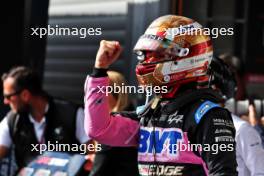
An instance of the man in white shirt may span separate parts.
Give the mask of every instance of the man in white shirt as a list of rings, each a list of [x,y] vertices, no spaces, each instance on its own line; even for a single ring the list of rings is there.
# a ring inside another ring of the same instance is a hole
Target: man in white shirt
[[[86,144],[89,140],[88,136],[85,134],[83,125],[84,117],[83,109],[76,105],[67,101],[54,99],[49,96],[43,91],[39,77],[31,69],[24,67],[17,67],[2,76],[3,84],[4,103],[10,106],[11,110],[4,119],[0,122],[0,159],[6,155],[12,144],[14,145],[17,164],[20,168],[25,166],[37,156],[40,154],[33,146],[41,146],[38,144],[45,144],[49,143],[56,144]]]
[[[235,128],[236,128],[236,154],[238,166],[237,171],[238,169],[239,176],[257,176],[264,175],[264,169],[263,165],[264,157],[264,150],[262,147],[261,139],[259,134],[258,133],[249,123],[234,115],[232,115],[233,120]]]

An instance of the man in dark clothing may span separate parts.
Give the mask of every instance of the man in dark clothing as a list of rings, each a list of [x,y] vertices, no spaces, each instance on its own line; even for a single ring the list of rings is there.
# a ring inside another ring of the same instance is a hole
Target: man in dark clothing
[[[84,116],[83,109],[72,103],[66,101],[53,99],[43,91],[39,77],[31,69],[24,67],[17,67],[12,69],[7,73],[2,76],[3,84],[3,89],[4,103],[10,106],[11,110],[4,119],[0,122],[0,159],[6,155],[12,144],[14,145],[16,161],[19,168],[26,166],[31,161],[37,157],[40,153],[40,144],[76,144],[87,143],[89,139],[84,131],[83,124]]]

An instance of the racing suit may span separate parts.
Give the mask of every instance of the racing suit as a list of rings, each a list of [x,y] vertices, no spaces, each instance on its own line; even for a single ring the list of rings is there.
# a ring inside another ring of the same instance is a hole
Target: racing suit
[[[154,101],[142,111],[138,113],[132,112],[124,112],[113,114],[109,114],[109,110],[107,97],[104,91],[109,82],[105,69],[95,69],[94,73],[90,76],[88,76],[85,85],[85,129],[88,135],[101,143],[113,146],[138,146],[138,159],[140,175],[159,175],[166,176],[173,175],[196,176],[210,175],[219,176],[232,176],[237,175],[236,167],[237,167],[235,152],[235,130],[230,113],[213,102],[219,102],[220,98],[217,94],[210,89],[193,90],[182,94],[173,99],[156,101],[156,106],[153,107]]]

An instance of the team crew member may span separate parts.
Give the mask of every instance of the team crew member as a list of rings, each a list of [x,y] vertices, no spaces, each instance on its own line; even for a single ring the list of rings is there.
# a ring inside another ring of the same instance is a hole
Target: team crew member
[[[106,71],[111,64],[117,59],[121,52],[121,47],[117,41],[101,41],[99,50],[96,57],[94,73],[88,77],[85,86],[85,127],[88,134],[99,142],[113,146],[138,146],[138,162],[140,175],[182,175],[186,176],[201,175],[218,175],[233,176],[237,175],[236,166],[237,166],[235,152],[235,131],[230,113],[218,105],[222,100],[222,97],[209,86],[211,76],[208,71],[213,55],[213,50],[211,41],[209,36],[205,35],[201,32],[195,33],[191,33],[195,29],[203,30],[200,24],[188,18],[179,16],[167,15],[154,20],[147,29],[144,35],[140,37],[134,49],[138,56],[139,62],[136,68],[136,73],[140,85],[147,86],[167,86],[168,93],[158,94],[150,101],[150,103],[136,113],[129,113],[110,114],[108,102],[106,94],[98,90],[102,87],[108,86],[109,82]],[[201,148],[194,150],[179,150],[182,145],[189,145],[192,144],[200,144]],[[205,146],[221,146],[226,148],[222,151],[205,150]],[[203,87],[208,84],[207,88],[197,89],[201,84]],[[227,130],[232,133],[226,133]]]

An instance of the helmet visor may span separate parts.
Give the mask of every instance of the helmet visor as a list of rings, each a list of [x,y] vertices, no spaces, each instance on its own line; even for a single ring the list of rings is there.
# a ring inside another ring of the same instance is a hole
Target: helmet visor
[[[141,36],[135,46],[134,49],[135,52],[140,51],[149,51],[162,52],[172,56],[178,56],[180,57],[187,56],[189,52],[189,49],[180,47],[179,45],[168,39],[155,35],[147,34],[145,34]]]
[[[167,48],[168,46],[168,45],[172,42],[167,39],[165,39],[156,35],[145,34],[141,36],[137,42],[134,48],[134,51],[145,51],[143,50],[151,51],[155,51]]]

